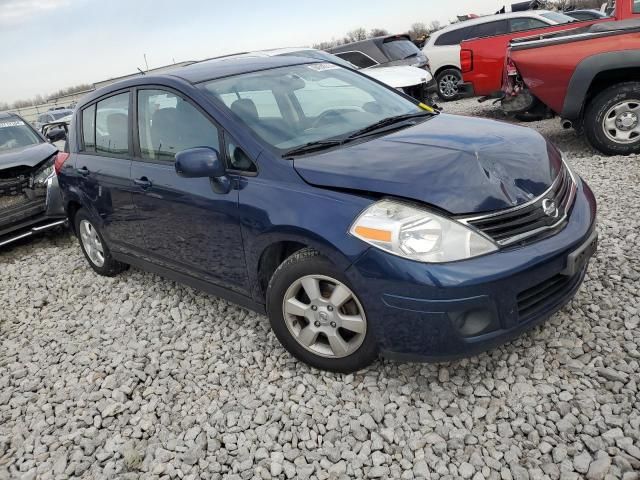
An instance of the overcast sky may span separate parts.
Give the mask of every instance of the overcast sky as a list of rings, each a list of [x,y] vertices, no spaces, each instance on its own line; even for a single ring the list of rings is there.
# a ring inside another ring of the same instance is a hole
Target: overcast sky
[[[176,0],[0,0],[0,64],[1,78],[0,101],[10,102],[82,83],[90,83],[135,72],[137,67],[144,68],[144,53],[151,68],[185,60],[196,60],[233,52],[290,46],[304,46],[342,36],[348,31],[361,26],[366,28],[381,27],[393,32],[404,32],[416,21],[427,23],[436,20],[446,23],[458,14],[475,13],[481,14],[492,13],[505,4],[505,0],[326,0],[312,2],[303,0],[262,1]]]

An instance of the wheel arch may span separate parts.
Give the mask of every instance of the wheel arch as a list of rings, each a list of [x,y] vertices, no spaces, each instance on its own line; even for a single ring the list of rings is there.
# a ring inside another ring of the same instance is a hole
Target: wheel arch
[[[286,258],[298,251],[307,248],[312,248],[327,258],[338,268],[342,270],[348,270],[355,258],[350,258],[342,252],[327,239],[320,236],[313,232],[301,229],[283,231],[273,231],[262,235],[255,240],[252,247],[252,253],[247,252],[247,264],[251,280],[253,297],[260,302],[264,301],[268,284],[273,274]]]
[[[436,77],[441,74],[443,71],[451,69],[456,70],[462,75],[462,71],[460,70],[462,69],[457,66],[453,65],[444,65],[436,70],[433,74],[434,78],[438,78]]]
[[[614,84],[634,80],[640,80],[640,50],[627,50],[625,51],[608,52],[592,56],[581,61],[576,68],[568,86],[561,114],[562,118],[574,121],[581,119],[585,108],[589,101],[605,88]]]

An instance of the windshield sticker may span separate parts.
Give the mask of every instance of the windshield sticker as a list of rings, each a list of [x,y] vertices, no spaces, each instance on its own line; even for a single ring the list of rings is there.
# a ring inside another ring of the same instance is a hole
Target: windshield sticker
[[[0,128],[4,128],[20,126],[24,126],[26,124],[22,121],[11,121],[7,122],[0,122]]]
[[[316,63],[318,64],[313,64],[307,65],[307,68],[319,72],[328,70],[339,69],[340,67],[336,65],[329,63]]]

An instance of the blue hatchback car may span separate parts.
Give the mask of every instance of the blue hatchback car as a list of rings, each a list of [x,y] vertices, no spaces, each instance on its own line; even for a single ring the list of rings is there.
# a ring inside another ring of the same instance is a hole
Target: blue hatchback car
[[[156,76],[142,76],[100,89],[78,104],[70,133],[70,155],[58,172],[68,215],[88,262],[98,274],[112,276],[133,265],[201,289],[267,315],[282,346],[299,359],[320,369],[349,373],[367,366],[380,355],[407,360],[436,360],[471,355],[504,342],[549,317],[571,299],[583,280],[588,263],[597,246],[596,202],[590,188],[572,171],[556,148],[533,130],[493,121],[440,114],[406,96],[355,71],[330,63],[295,57],[231,58],[206,61]]]

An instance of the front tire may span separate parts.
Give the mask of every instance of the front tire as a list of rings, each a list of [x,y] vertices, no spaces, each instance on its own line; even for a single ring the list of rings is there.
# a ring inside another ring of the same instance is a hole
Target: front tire
[[[444,101],[452,101],[458,98],[459,93],[458,84],[462,82],[462,75],[459,69],[453,68],[449,68],[439,72],[436,78],[438,88],[437,91],[439,97]]]
[[[640,152],[640,82],[625,82],[610,87],[602,91],[591,101],[586,110],[584,118],[584,131],[589,142],[594,148],[607,155],[627,155]]]
[[[85,209],[80,209],[76,214],[74,218],[75,231],[79,240],[81,248],[85,257],[92,268],[98,274],[103,276],[112,277],[128,269],[128,265],[115,260],[112,256],[108,247],[94,221]]]
[[[327,259],[312,249],[303,249],[293,254],[280,265],[271,278],[267,291],[267,311],[272,328],[281,343],[294,357],[315,368],[340,373],[351,373],[369,366],[378,356],[377,344],[362,303],[344,275]]]

